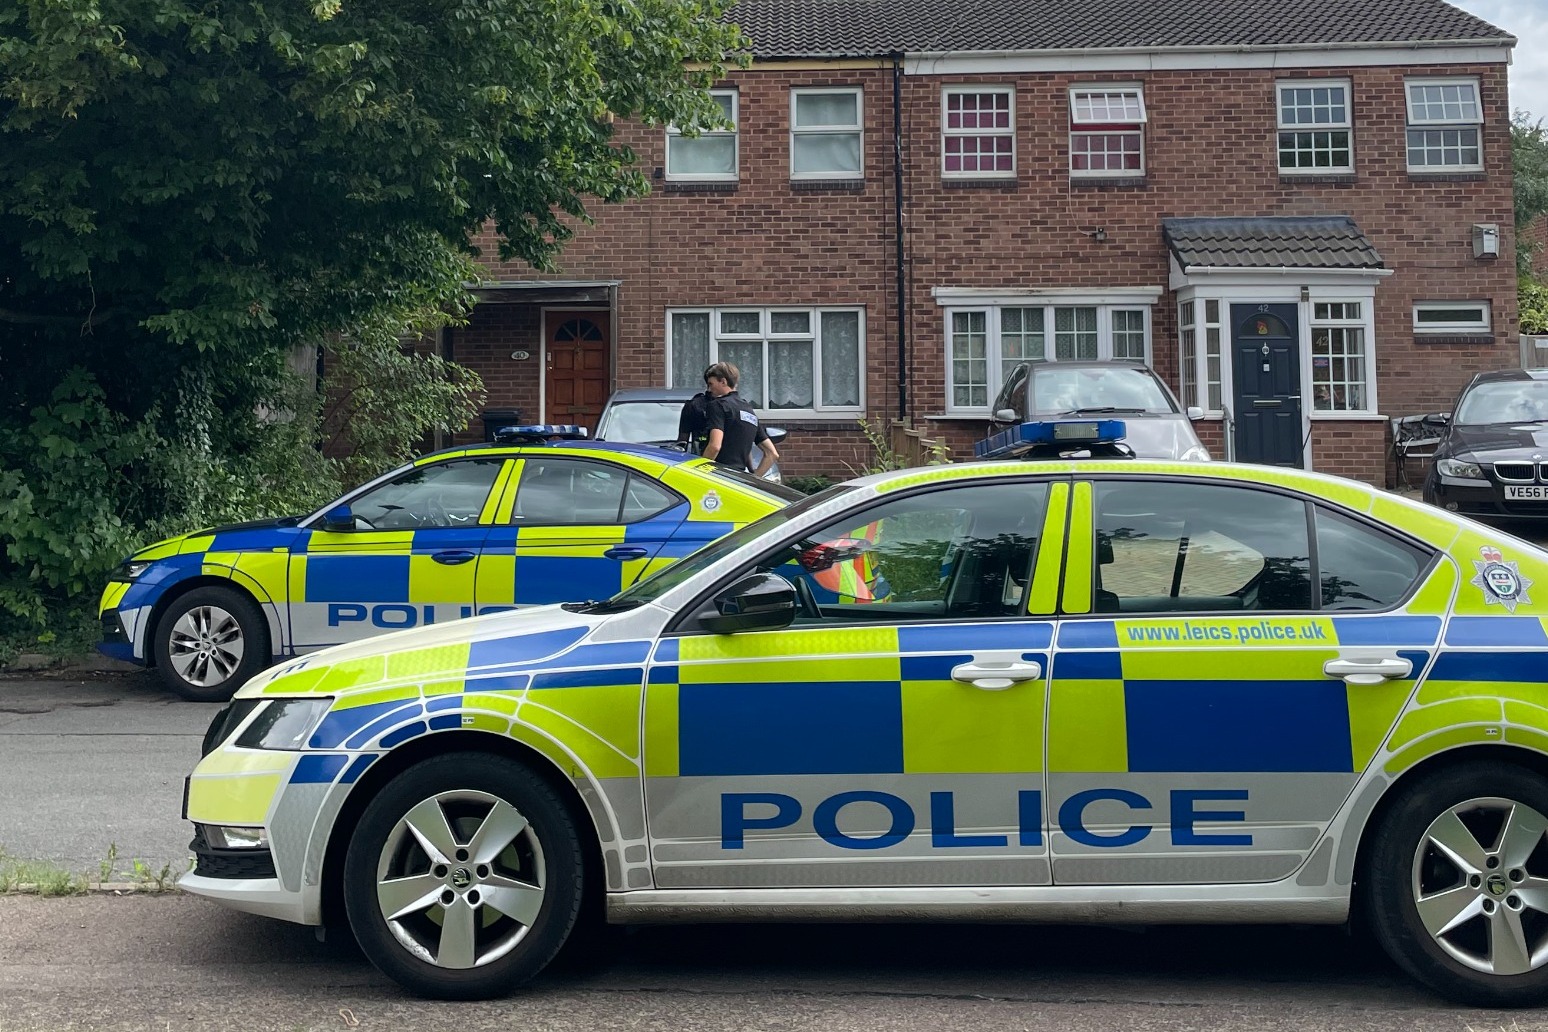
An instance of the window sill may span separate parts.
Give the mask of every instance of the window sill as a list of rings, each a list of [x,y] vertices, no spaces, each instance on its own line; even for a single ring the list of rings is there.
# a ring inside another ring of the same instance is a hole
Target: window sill
[[[1315,422],[1387,422],[1389,418],[1376,412],[1364,411],[1324,411],[1314,410],[1309,414],[1311,420]]]
[[[941,184],[944,189],[976,189],[1014,191],[1018,189],[1018,180],[1014,177],[1004,177],[1002,178],[965,178],[959,179],[943,178]]]
[[[927,414],[920,417],[925,420],[935,422],[977,422],[981,423],[990,421],[990,414],[986,411],[981,414],[963,414],[959,413]]]
[[[802,193],[845,193],[858,194],[864,192],[865,181],[862,177],[854,179],[790,179],[790,187],[793,192]]]
[[[1410,182],[1481,182],[1486,180],[1486,173],[1480,170],[1466,171],[1424,172],[1410,169],[1407,174]]]
[[[694,182],[668,181],[663,184],[662,193],[669,195],[712,195],[733,194],[737,192],[739,186],[739,182]]]
[[[1471,334],[1433,334],[1415,335],[1413,339],[1415,345],[1469,345],[1476,346],[1485,345],[1492,346],[1499,343],[1492,333],[1473,333]]]
[[[1069,181],[1071,189],[1079,190],[1134,189],[1145,189],[1148,185],[1148,180],[1144,175],[1124,177],[1087,177],[1071,175]]]
[[[798,432],[841,431],[860,433],[861,428],[858,421],[863,417],[857,412],[853,417],[810,416],[790,417],[786,418],[776,414],[769,415],[759,414],[760,424],[765,428],[783,429]]]
[[[1284,186],[1325,185],[1354,185],[1357,181],[1357,177],[1353,172],[1341,173],[1320,173],[1300,174],[1281,171],[1279,175],[1279,185]]]

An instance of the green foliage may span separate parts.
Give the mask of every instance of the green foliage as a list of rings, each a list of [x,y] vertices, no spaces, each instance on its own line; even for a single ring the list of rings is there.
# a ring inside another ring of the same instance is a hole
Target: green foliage
[[[746,42],[722,17],[730,0],[482,0],[186,4],[178,0],[18,0],[0,7],[0,637],[47,629],[60,607],[85,607],[111,564],[147,539],[231,519],[300,510],[413,451],[431,429],[464,424],[482,389],[475,378],[435,359],[405,358],[395,342],[466,314],[478,271],[469,237],[491,222],[502,233],[501,258],[549,269],[593,198],[609,203],[645,193],[649,184],[612,132],[614,116],[695,130],[721,121],[706,91]],[[296,348],[323,343],[343,398],[325,413],[314,391],[286,370]],[[336,464],[317,451],[324,436],[348,457]]]
[[[813,476],[785,476],[783,483],[788,487],[808,495],[815,494],[832,485],[834,481],[826,476],[815,475]]]
[[[904,469],[922,465],[942,465],[952,462],[949,448],[941,440],[919,439],[921,454],[917,455],[909,452],[897,450],[889,437],[887,424],[881,417],[873,423],[864,419],[857,421],[872,451],[872,461],[861,473],[870,474]]]
[[[1518,279],[1518,293],[1520,329],[1524,334],[1548,335],[1548,286],[1528,277]]]
[[[349,454],[339,463],[342,480],[351,483],[365,479],[414,455],[428,432],[435,430],[454,431],[465,427],[479,411],[483,394],[481,380],[475,373],[433,355],[417,355],[403,351],[396,340],[359,341],[351,339],[332,345],[326,352],[330,383],[336,384],[321,420],[332,452],[347,450]]]
[[[1512,154],[1514,185],[1514,221],[1517,234],[1517,260],[1518,276],[1530,275],[1535,248],[1522,242],[1521,233],[1535,220],[1548,213],[1548,129],[1541,118],[1533,122],[1525,111],[1517,111],[1512,122]]]

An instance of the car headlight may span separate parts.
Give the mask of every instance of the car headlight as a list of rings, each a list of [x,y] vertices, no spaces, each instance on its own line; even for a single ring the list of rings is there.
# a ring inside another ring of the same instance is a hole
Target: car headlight
[[[1437,459],[1436,468],[1444,476],[1465,479],[1484,479],[1481,467],[1478,463],[1452,458]]]
[[[299,698],[266,700],[262,707],[236,739],[235,745],[242,748],[287,751],[300,749],[329,710],[333,701],[330,697],[310,698]]]
[[[1206,462],[1211,461],[1210,454],[1204,446],[1200,445],[1195,445],[1186,450],[1180,457],[1180,461],[1191,462]]]
[[[132,582],[141,576],[154,564],[154,560],[125,560],[111,575],[110,580]]]

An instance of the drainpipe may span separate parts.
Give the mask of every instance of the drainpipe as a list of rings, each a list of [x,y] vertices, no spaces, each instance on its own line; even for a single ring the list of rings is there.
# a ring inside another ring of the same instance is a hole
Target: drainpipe
[[[895,258],[897,303],[898,419],[906,421],[908,416],[907,333],[907,320],[904,230],[903,169],[901,92],[901,52],[891,54],[893,86]]]

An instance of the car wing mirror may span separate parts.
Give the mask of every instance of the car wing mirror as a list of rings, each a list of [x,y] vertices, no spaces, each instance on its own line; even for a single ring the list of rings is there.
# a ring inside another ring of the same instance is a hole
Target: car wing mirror
[[[788,435],[789,431],[783,428],[769,427],[764,429],[772,443],[777,445],[784,441]]]
[[[993,416],[994,421],[1003,423],[1016,422],[1019,418],[1015,410],[1010,408],[1003,408],[996,411]]]
[[[1194,405],[1186,407],[1186,416],[1191,421],[1196,421],[1202,419],[1204,415],[1203,409],[1199,406]]]
[[[718,634],[728,634],[740,631],[778,629],[790,625],[796,614],[796,590],[790,582],[776,574],[764,572],[752,574],[738,581],[718,596],[714,602],[718,613],[703,616],[700,621],[708,631]]]
[[[351,507],[347,504],[341,504],[326,511],[322,516],[321,529],[327,532],[353,532],[356,528],[355,519]]]

